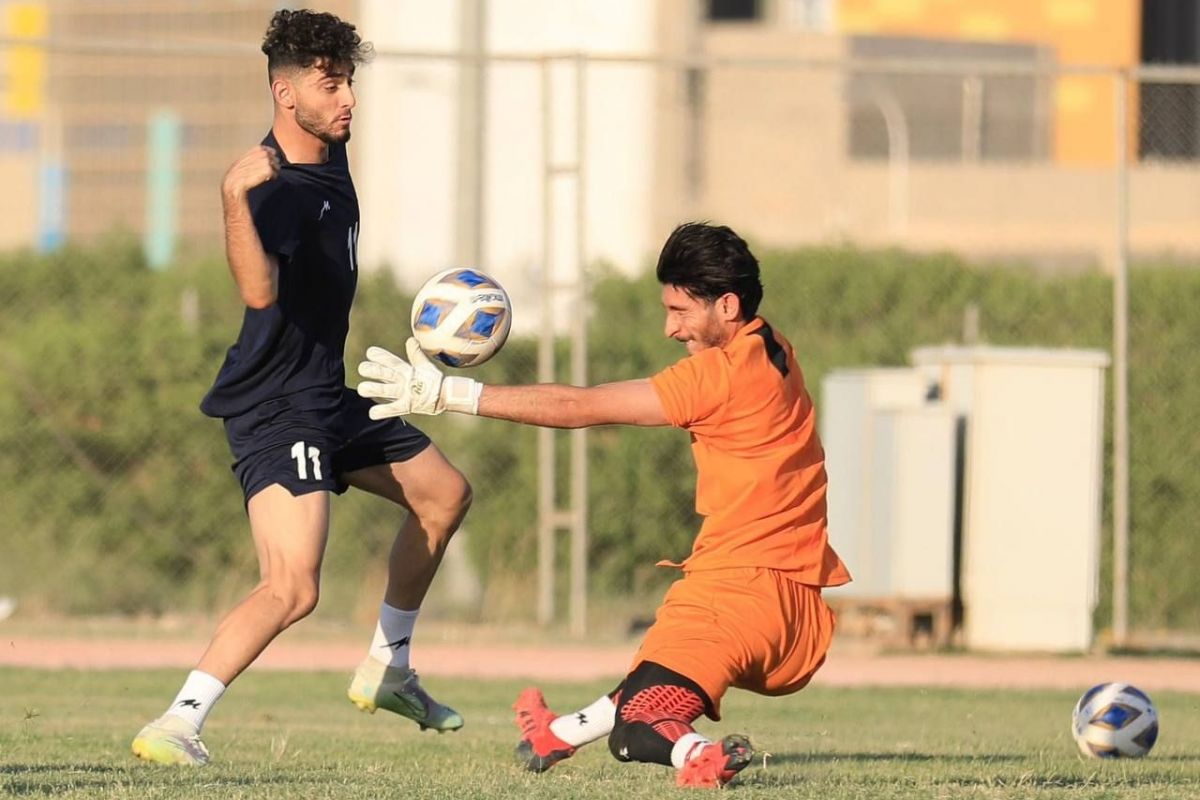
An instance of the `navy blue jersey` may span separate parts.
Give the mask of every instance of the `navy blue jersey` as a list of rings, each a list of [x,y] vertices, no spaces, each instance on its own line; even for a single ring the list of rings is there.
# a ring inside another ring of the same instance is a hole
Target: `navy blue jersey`
[[[289,164],[272,133],[262,143],[277,150],[282,165],[278,177],[249,191],[248,199],[254,222],[265,251],[276,256],[279,262],[278,299],[265,309],[246,308],[237,342],[230,348],[214,383],[200,405],[208,416],[229,418],[271,400],[288,396],[295,407],[319,410],[339,407],[345,380],[344,348],[357,281],[357,246],[359,211],[344,144],[330,144],[325,164]]]

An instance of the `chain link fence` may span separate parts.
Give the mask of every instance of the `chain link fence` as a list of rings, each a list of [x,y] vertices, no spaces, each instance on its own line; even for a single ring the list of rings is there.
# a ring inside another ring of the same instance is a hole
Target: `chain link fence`
[[[1194,71],[1066,69],[1035,47],[919,46],[898,40],[829,40],[805,61],[766,40],[747,58],[747,43],[727,33],[708,41],[704,57],[680,59],[609,54],[470,56],[381,50],[363,75],[352,160],[363,203],[363,274],[346,356],[352,365],[368,343],[402,343],[409,298],[419,279],[473,248],[515,296],[519,325],[504,353],[477,373],[482,381],[613,380],[649,375],[682,354],[662,336],[657,287],[646,268],[674,223],[699,217],[728,224],[748,237],[763,260],[767,317],[794,342],[817,403],[823,375],[842,367],[907,364],[913,347],[950,342],[1113,349],[1114,279],[1128,269],[1128,623],[1136,635],[1200,634],[1200,597],[1189,567],[1197,558],[1200,368],[1193,346],[1200,333],[1200,79]],[[218,185],[224,166],[263,135],[270,121],[262,61],[255,48],[160,36],[134,44],[59,31],[51,38],[0,43],[11,84],[24,64],[40,62],[45,95],[0,121],[0,170],[7,178],[0,269],[0,502],[5,512],[0,588],[27,612],[154,614],[221,611],[257,576],[242,503],[218,422],[202,418],[196,406],[236,333],[241,311],[222,260]],[[592,628],[637,623],[673,576],[654,561],[685,556],[697,526],[687,439],[677,431],[596,429],[580,440],[487,420],[438,418],[421,424],[474,483],[476,503],[435,584],[430,611],[473,621],[560,621],[584,578]],[[351,494],[336,501],[321,614],[370,619],[381,596],[385,554],[401,517],[387,502]],[[1100,626],[1112,626],[1114,415],[1108,392]],[[444,110],[465,103],[457,72],[475,67],[485,75],[472,128]],[[226,20],[222,38],[254,41],[262,15]],[[587,564],[569,588],[571,510]],[[472,241],[463,245],[460,203],[478,213]],[[582,463],[569,453],[586,440],[586,484],[571,483]],[[556,552],[538,581],[539,534]],[[1086,136],[1067,113],[1090,108]],[[584,340],[587,360],[571,359]]]

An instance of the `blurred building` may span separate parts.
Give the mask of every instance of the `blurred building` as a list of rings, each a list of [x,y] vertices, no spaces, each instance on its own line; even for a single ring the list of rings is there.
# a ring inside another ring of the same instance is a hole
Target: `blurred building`
[[[45,5],[41,3],[2,3],[0,7],[0,35],[12,43],[0,53],[5,80],[0,91],[0,180],[8,189],[0,198],[0,247],[7,248],[30,245],[34,242],[39,223],[38,187],[40,176],[39,146],[42,133],[42,116],[46,107],[45,93],[47,58],[32,42],[44,36],[48,23]]]
[[[1193,0],[910,0],[838,0],[837,30],[853,36],[901,36],[916,39],[1002,44],[1034,44],[1048,50],[1049,57],[1061,65],[1129,68],[1144,64],[1200,65],[1200,6]],[[1077,74],[1059,78],[1051,88],[1049,122],[1055,159],[1066,164],[1112,163],[1116,146],[1113,124],[1117,99],[1111,81],[1101,76]],[[1137,133],[1130,138],[1130,152],[1142,157],[1197,158],[1200,154],[1200,135],[1196,121],[1200,114],[1200,94],[1195,86],[1163,83],[1130,86],[1131,100],[1141,108],[1140,119],[1135,119]]]
[[[64,239],[90,240],[116,229],[143,234],[156,213],[170,212],[172,232],[183,242],[211,246],[220,229],[218,184],[235,155],[260,139],[270,126],[271,110],[263,57],[258,47],[266,22],[280,4],[271,0],[163,0],[27,2],[8,0],[0,4],[5,33],[14,42],[25,36],[39,45],[7,47],[8,91],[0,125],[0,165],[12,186],[29,187],[3,201],[14,206],[0,229],[0,245],[53,246]],[[352,0],[331,0],[322,6],[345,12],[353,6]],[[55,43],[49,51],[40,45],[43,38]],[[156,169],[155,158],[168,162]]]
[[[665,220],[700,214],[723,220],[771,245],[836,242],[952,251],[974,257],[1028,257],[1045,264],[1115,262],[1123,213],[1133,255],[1187,257],[1199,252],[1200,138],[1196,135],[1200,87],[1193,73],[1173,83],[1123,81],[1117,70],[1146,63],[1198,64],[1196,3],[1172,0],[1049,0],[1045,2],[970,0],[840,0],[832,5],[833,33],[808,21],[830,19],[829,13],[796,13],[812,5],[760,0],[714,0],[701,5],[701,25],[690,35],[686,26],[665,26],[664,53],[693,52],[718,61],[712,70],[662,76],[660,90],[655,211]],[[687,0],[666,0],[674,19],[686,18]],[[789,65],[722,66],[746,57]],[[1118,174],[1122,138],[1129,169],[1124,179]],[[673,104],[682,109],[672,121],[662,113]]]
[[[360,247],[363,264],[391,264],[410,282],[452,264],[484,264],[502,281],[519,308],[537,308],[545,279],[566,287],[576,281],[581,263],[607,262],[632,271],[643,267],[659,237],[653,206],[656,71],[651,64],[606,63],[602,59],[634,56],[646,60],[657,51],[657,4],[636,0],[470,0],[444,4],[412,0],[361,0],[363,30],[368,31],[380,55],[362,77],[362,104],[355,144],[361,166],[356,176],[365,211]],[[457,51],[465,58],[459,62],[389,54]],[[479,51],[496,56],[483,69],[467,59]],[[575,53],[591,59],[582,70]]]
[[[689,217],[720,220],[768,246],[838,242],[951,250],[972,256],[1029,255],[1052,261],[1111,257],[1118,225],[1117,69],[1145,62],[1200,62],[1196,4],[1179,0],[459,0],[332,0],[318,4],[355,22],[379,54],[359,76],[360,100],[351,152],[364,218],[359,255],[364,266],[391,265],[413,285],[421,276],[457,263],[481,264],[498,275],[521,305],[533,302],[545,276],[569,284],[583,264],[606,262],[630,271],[645,267],[672,226]],[[165,259],[177,246],[215,250],[220,242],[219,180],[229,162],[265,133],[271,109],[259,43],[274,0],[0,0],[4,90],[0,118],[0,175],[12,189],[0,202],[0,246],[54,246],[65,239],[91,240],[117,227],[146,236],[148,252]],[[1200,80],[1126,87],[1130,239],[1136,252],[1199,254]],[[1060,74],[1085,62],[1101,72]]]
[[[902,0],[838,0],[838,30],[853,36],[900,36],[918,39],[1014,45],[1034,45],[1046,48],[1046,57],[1065,65],[1129,67],[1139,64],[1141,0]],[[1049,90],[1047,123],[1054,159],[1069,164],[1113,163],[1115,146],[1113,124],[1116,100],[1112,81],[1102,76],[1072,75],[1059,78]]]

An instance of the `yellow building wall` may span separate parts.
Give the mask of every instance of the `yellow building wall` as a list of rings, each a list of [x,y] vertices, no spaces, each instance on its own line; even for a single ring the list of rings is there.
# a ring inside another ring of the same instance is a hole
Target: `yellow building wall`
[[[838,0],[837,26],[845,34],[911,36],[1011,43],[1037,43],[1055,47],[1060,64],[1117,67],[1133,67],[1140,61],[1140,0]],[[1110,76],[1071,75],[1058,80],[1055,93],[1055,157],[1063,164],[1106,164],[1115,161],[1115,124],[1116,88]],[[1131,91],[1129,112],[1137,108]]]
[[[39,144],[47,74],[45,53],[39,47],[23,44],[21,40],[33,40],[46,36],[48,12],[45,2],[0,2],[0,35],[8,41],[0,50],[0,185],[6,188],[0,196],[0,251],[29,246],[37,241],[39,230],[40,157]]]
[[[3,69],[5,79],[0,106],[7,117],[15,119],[36,119],[42,111],[46,76],[46,55],[40,47],[14,44],[4,48]],[[46,36],[48,31],[46,6],[39,2],[11,2],[0,7],[0,32],[12,40],[37,39]]]

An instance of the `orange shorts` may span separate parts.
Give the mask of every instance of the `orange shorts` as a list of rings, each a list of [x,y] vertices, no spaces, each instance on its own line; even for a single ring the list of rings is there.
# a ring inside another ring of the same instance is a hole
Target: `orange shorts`
[[[764,695],[787,695],[803,688],[823,663],[835,629],[834,614],[822,598],[820,587],[797,583],[776,570],[750,567],[690,572],[670,587],[636,655],[631,670],[643,661],[651,661],[688,677],[705,690],[713,704],[711,718],[720,719],[720,700],[730,685]]]

